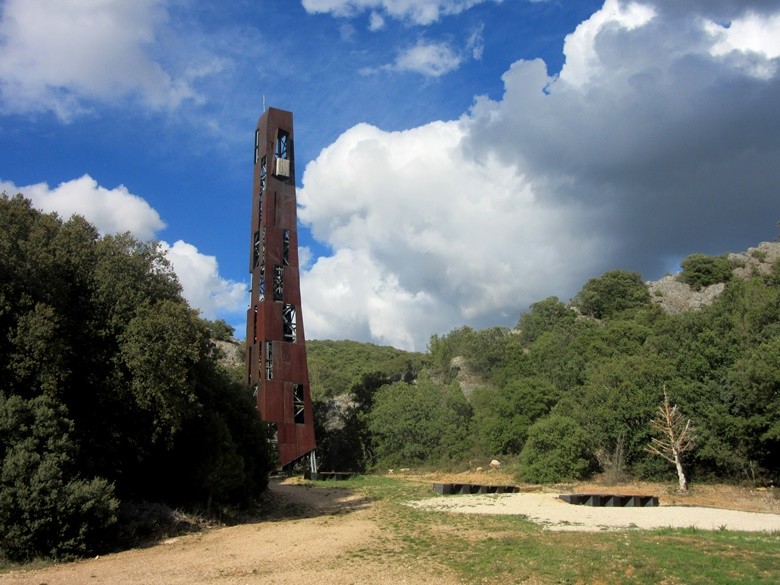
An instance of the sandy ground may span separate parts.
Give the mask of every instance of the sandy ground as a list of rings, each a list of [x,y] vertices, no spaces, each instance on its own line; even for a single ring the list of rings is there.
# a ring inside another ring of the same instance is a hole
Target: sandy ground
[[[633,528],[649,529],[669,527],[680,528],[693,527],[706,530],[726,529],[736,531],[780,531],[780,515],[776,514],[729,510],[706,507],[682,506],[666,506],[639,508],[620,508],[596,507],[568,504],[551,493],[517,493],[487,495],[443,496],[411,504],[422,509],[475,514],[494,514],[523,515],[550,530],[567,531],[594,531]]]
[[[452,495],[433,498],[409,504],[418,508],[462,513],[523,515],[550,530],[567,531],[597,531],[633,528],[648,529],[671,527],[710,530],[726,529],[735,531],[780,532],[780,501],[768,490],[760,490],[723,485],[694,485],[689,493],[681,494],[669,486],[639,482],[617,486],[608,486],[596,483],[581,482],[572,484],[547,487],[543,489],[538,486],[520,486],[525,493],[481,495]],[[557,496],[567,493],[593,493],[654,495],[659,496],[660,506],[647,508],[613,508],[570,505]],[[481,474],[468,473],[422,477],[418,479],[442,483],[471,483],[483,485],[512,485],[511,478],[503,473],[486,472]]]
[[[313,583],[346,585],[351,584],[419,583],[423,574],[425,583],[450,584],[460,582],[438,566],[432,568],[421,561],[409,566],[392,559],[386,562],[365,558],[361,552],[369,549],[384,536],[374,519],[370,503],[358,495],[345,495],[345,490],[313,488],[299,484],[272,483],[271,490],[283,499],[305,505],[311,513],[302,517],[220,528],[170,539],[158,545],[41,569],[0,573],[0,584],[41,585],[113,584],[120,585],[196,585],[217,583],[221,585]]]
[[[312,488],[300,481],[271,482],[271,490],[282,507],[292,503],[306,511],[303,515],[213,529],[168,540],[158,545],[45,568],[0,573],[0,585],[148,584],[153,585],[245,584],[307,582],[327,584],[429,583],[448,584],[460,582],[452,573],[425,560],[401,561],[399,556],[378,557],[369,553],[376,547],[393,547],[392,534],[379,526],[377,510],[371,502],[354,493],[339,489]],[[643,484],[615,487],[581,484],[530,493],[435,497],[411,504],[449,512],[524,515],[550,529],[596,531],[631,527],[696,526],[705,529],[780,531],[780,507],[773,493],[723,486],[703,486],[686,496],[658,492],[660,486]],[[556,498],[558,494],[567,492],[610,493],[654,493],[660,496],[662,506],[657,508],[592,508],[570,505]],[[423,483],[454,483],[511,484],[511,478],[496,474],[489,476],[409,476],[406,480]]]

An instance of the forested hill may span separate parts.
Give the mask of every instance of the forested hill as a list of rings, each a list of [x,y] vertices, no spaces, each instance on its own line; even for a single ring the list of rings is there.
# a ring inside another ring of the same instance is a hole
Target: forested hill
[[[414,379],[427,363],[425,354],[410,352],[389,347],[347,340],[336,341],[326,340],[309,340],[307,344],[307,355],[312,393],[315,398],[330,397],[345,393],[366,374],[381,372],[390,380]]]
[[[350,388],[343,384],[340,401],[320,396],[319,410],[328,415],[326,428],[319,429],[320,457],[326,468],[364,468],[368,466],[456,465],[503,456],[515,461],[518,478],[530,481],[557,481],[603,473],[614,479],[674,477],[674,466],[647,450],[654,436],[651,424],[666,391],[671,401],[696,428],[694,448],[685,455],[685,466],[695,480],[711,478],[759,483],[780,480],[780,243],[765,243],[743,253],[713,257],[695,253],[683,261],[681,274],[646,284],[639,274],[615,269],[587,282],[568,304],[554,297],[535,302],[514,328],[496,327],[480,330],[463,327],[430,339],[427,362],[414,380],[389,383],[386,375],[368,376]],[[457,379],[467,369],[474,391],[466,398]]]
[[[308,344],[320,468],[341,470],[440,465],[463,468],[499,457],[514,464],[518,479],[539,482],[574,479],[602,472],[611,478],[667,478],[674,467],[646,450],[654,437],[652,423],[665,394],[696,427],[694,445],[683,461],[694,481],[712,478],[759,483],[780,481],[780,254],[776,244],[764,244],[745,253],[712,258],[697,253],[683,260],[681,274],[649,287],[638,274],[615,269],[587,282],[569,303],[553,297],[534,303],[513,328],[459,329],[431,338],[427,354],[351,342],[312,341]],[[223,322],[206,322],[183,300],[178,282],[159,246],[124,235],[102,236],[82,218],[61,219],[34,209],[22,196],[0,196],[0,557],[23,560],[38,556],[65,558],[103,552],[154,531],[158,517],[137,513],[139,503],[152,502],[205,510],[248,505],[265,487],[274,462],[267,428],[259,419],[240,364],[225,368],[213,340],[233,333]],[[472,391],[465,397],[455,365],[472,373]]]
[[[218,364],[216,348],[210,341],[214,325],[203,321],[182,297],[179,285],[158,244],[139,242],[128,235],[100,236],[95,228],[78,215],[66,221],[36,210],[23,197],[0,196],[0,557],[22,560],[37,556],[65,558],[102,552],[147,536],[161,518],[135,514],[138,502],[164,502],[172,506],[203,509],[248,504],[265,488],[273,464],[265,426],[258,418],[250,392]]]

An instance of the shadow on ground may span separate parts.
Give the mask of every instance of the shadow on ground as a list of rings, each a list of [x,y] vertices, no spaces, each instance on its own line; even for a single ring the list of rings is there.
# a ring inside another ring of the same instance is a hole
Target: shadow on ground
[[[263,514],[253,521],[279,521],[295,518],[309,518],[347,514],[365,509],[371,505],[372,500],[353,489],[344,487],[318,487],[314,487],[311,483],[302,481],[297,478],[271,478],[267,492],[264,496]]]

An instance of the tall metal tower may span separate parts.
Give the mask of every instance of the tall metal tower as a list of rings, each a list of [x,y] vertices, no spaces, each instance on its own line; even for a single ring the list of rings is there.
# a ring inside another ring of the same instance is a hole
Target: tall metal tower
[[[298,251],[294,151],[293,117],[291,112],[270,108],[259,118],[255,134],[250,258],[251,300],[247,317],[246,350],[247,378],[257,397],[257,407],[263,420],[276,426],[280,465],[285,467],[308,454],[312,455],[312,471],[316,472],[314,427],[301,304]]]

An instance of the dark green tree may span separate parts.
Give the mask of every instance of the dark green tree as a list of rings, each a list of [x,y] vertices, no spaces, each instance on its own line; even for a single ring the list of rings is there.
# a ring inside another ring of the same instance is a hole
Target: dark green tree
[[[271,463],[267,447],[267,433],[245,388],[232,382],[220,365],[206,325],[181,297],[180,287],[158,243],[140,243],[128,235],[100,237],[95,228],[78,216],[62,222],[56,215],[38,212],[25,198],[1,196],[0,205],[0,325],[0,382],[6,418],[2,437],[0,503],[12,541],[0,539],[0,551],[15,557],[38,555],[68,556],[90,551],[94,542],[110,547],[115,495],[123,501],[164,499],[172,505],[197,502],[246,503],[264,489]],[[34,514],[49,518],[46,536],[38,530]],[[73,515],[83,517],[84,524],[72,524]],[[16,529],[27,522],[27,537]],[[49,539],[58,534],[59,544]]]
[[[203,320],[206,326],[212,339],[224,341],[232,341],[235,332],[235,328],[231,326],[221,319],[218,319],[213,321],[207,320]]]
[[[559,326],[565,327],[575,321],[577,314],[556,297],[552,296],[544,300],[532,304],[530,311],[522,315],[517,325],[521,340],[528,345],[538,339],[542,334]]]
[[[594,468],[594,460],[588,449],[588,439],[585,430],[573,419],[556,414],[552,414],[537,421],[529,430],[528,438],[519,458],[519,476],[522,480],[535,483],[548,483],[580,479],[588,476]]]
[[[586,433],[590,451],[594,456],[598,453],[614,454],[619,447],[624,451],[627,466],[634,466],[650,457],[645,452],[646,445],[650,442],[650,423],[662,398],[662,389],[665,384],[675,388],[682,385],[670,363],[655,356],[620,356],[593,363],[589,368],[585,384],[575,393],[567,395],[553,411],[573,418]],[[657,469],[658,465],[651,462],[650,469]]]
[[[713,284],[730,281],[733,267],[727,256],[709,256],[699,253],[688,255],[680,264],[682,271],[678,277],[678,280],[689,285],[696,290]]]
[[[428,380],[420,380],[415,384],[401,382],[381,387],[374,397],[374,405],[370,415],[369,426],[375,445],[375,455],[379,464],[391,466],[441,462],[462,457],[471,446],[470,429],[471,409],[457,384],[447,385],[438,384]]]
[[[536,420],[548,414],[559,398],[559,393],[551,382],[541,377],[529,377],[514,380],[502,388],[487,387],[476,389],[470,398],[474,413],[473,427],[478,435],[480,444],[485,451],[491,455],[507,454],[512,455],[519,454],[526,440],[530,428]]]
[[[755,482],[760,480],[777,481],[780,477],[780,466],[777,462],[777,456],[780,450],[780,368],[780,335],[767,342],[756,346],[727,371],[723,395],[726,408],[721,414],[719,424],[729,430],[732,438],[731,452],[740,456],[739,464],[746,478]]]
[[[639,273],[620,270],[610,270],[599,277],[588,280],[571,302],[585,315],[600,319],[613,316],[622,311],[642,307],[650,303],[650,294]]]
[[[0,551],[13,560],[23,561],[38,557],[70,558],[105,549],[103,541],[107,530],[116,522],[119,502],[114,496],[113,486],[101,477],[82,478],[76,465],[78,448],[72,439],[72,422],[66,418],[66,409],[53,398],[43,395],[29,399],[0,393]]]

